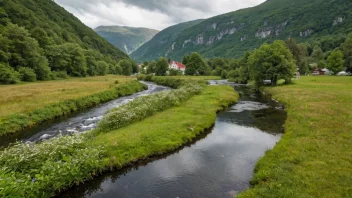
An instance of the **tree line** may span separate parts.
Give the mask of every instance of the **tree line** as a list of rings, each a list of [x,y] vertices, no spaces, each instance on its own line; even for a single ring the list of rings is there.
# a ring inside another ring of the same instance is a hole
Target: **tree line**
[[[229,79],[234,82],[241,83],[247,83],[252,79],[259,85],[263,84],[266,80],[270,80],[270,85],[276,85],[279,79],[285,80],[285,83],[290,83],[297,71],[303,74],[310,74],[313,70],[327,68],[335,75],[341,71],[352,72],[352,32],[347,38],[338,45],[329,45],[325,42],[302,43],[298,44],[294,39],[289,39],[285,41],[277,40],[270,44],[265,43],[255,50],[245,52],[243,56],[237,59],[233,58],[218,58],[204,59],[200,54],[195,52],[184,56],[182,63],[186,66],[185,75],[216,76],[220,76],[225,79]],[[162,57],[157,61],[145,62],[142,66],[142,73],[160,75],[183,75],[181,73],[168,68],[168,59]]]
[[[103,75],[110,73],[113,74],[124,74],[128,75],[138,72],[138,65],[126,55],[99,36],[92,30],[84,25],[79,20],[52,1],[42,0],[14,1],[4,0],[0,2],[0,84],[12,84],[24,81],[32,82],[38,80],[49,80],[66,78],[70,76],[79,77]]]

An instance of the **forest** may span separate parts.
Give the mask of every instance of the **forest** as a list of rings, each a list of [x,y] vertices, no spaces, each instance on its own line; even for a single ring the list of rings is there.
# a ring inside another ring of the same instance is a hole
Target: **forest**
[[[122,74],[123,70],[121,67],[128,67],[125,73],[136,72],[138,67],[136,63],[125,54],[102,38],[72,15],[52,1],[42,0],[0,0],[0,84],[14,84],[23,81],[32,82],[38,80],[46,80],[63,79],[70,76],[77,77],[104,75],[109,73],[114,74]]]

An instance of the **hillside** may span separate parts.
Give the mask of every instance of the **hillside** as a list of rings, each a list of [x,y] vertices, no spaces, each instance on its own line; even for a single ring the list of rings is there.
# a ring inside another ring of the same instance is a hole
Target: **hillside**
[[[44,0],[0,0],[0,71],[5,75],[0,75],[0,83],[14,83],[19,80],[15,77],[20,77],[23,81],[46,80],[54,79],[68,75],[72,76],[103,75],[108,72],[116,64],[118,60],[125,59],[130,59],[127,55],[109,43],[63,8],[57,5],[54,1]]]
[[[269,0],[255,7],[241,10],[213,17],[180,32],[177,37],[170,40],[166,40],[157,48],[152,47],[152,42],[147,43],[134,53],[133,57],[138,60],[151,59],[163,55],[180,61],[184,55],[191,52],[198,52],[207,57],[238,57],[242,55],[244,51],[253,49],[258,47],[265,42],[271,42],[278,39],[294,38],[299,42],[308,41],[313,42],[323,37],[325,44],[332,46],[334,45],[339,46],[338,41],[348,33],[352,31],[352,1],[340,0],[327,1],[325,0],[314,0],[310,1],[302,0]],[[143,56],[142,48],[151,50],[148,56]]]
[[[173,45],[174,41],[178,38],[179,34],[186,29],[195,25],[203,21],[204,20],[194,20],[196,21],[192,21],[179,24],[169,27],[165,29],[157,34],[149,41],[143,45],[134,52],[131,55],[131,57],[140,62],[142,61],[146,61],[155,60],[160,57],[162,56],[166,56],[168,55],[168,51],[172,51],[173,49]]]
[[[128,54],[132,53],[134,51],[140,47],[142,45],[154,37],[159,31],[157,30],[145,28],[138,28],[122,26],[100,26],[95,29],[95,30],[98,34],[104,38],[116,47]]]

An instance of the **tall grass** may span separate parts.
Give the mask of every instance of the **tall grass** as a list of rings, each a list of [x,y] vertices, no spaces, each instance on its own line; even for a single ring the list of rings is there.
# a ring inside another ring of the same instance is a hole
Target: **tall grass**
[[[0,165],[1,169],[0,176],[0,197],[47,197],[52,196],[54,192],[62,189],[62,187],[81,182],[85,179],[97,174],[101,171],[101,159],[104,155],[105,151],[103,146],[97,145],[91,148],[90,143],[83,135],[76,135],[72,136],[59,136],[48,141],[33,145],[20,143],[14,145],[0,152]]]
[[[169,91],[165,91],[150,95],[138,98],[128,103],[117,108],[113,109],[106,114],[98,126],[98,131],[109,131],[121,128],[130,124],[141,120],[164,110],[171,107],[180,105],[184,101],[195,95],[200,93],[203,89],[202,85],[196,84],[185,84],[178,89]]]
[[[94,106],[103,102],[109,101],[118,97],[129,95],[147,88],[147,86],[137,81],[131,81],[127,83],[116,87],[113,87],[108,90],[87,96],[74,99],[65,100],[49,105],[43,107],[32,111],[28,113],[17,113],[4,117],[0,117],[0,136],[5,134],[17,132],[29,127],[36,125],[44,121],[50,120],[60,116],[68,114],[72,112],[80,110]]]

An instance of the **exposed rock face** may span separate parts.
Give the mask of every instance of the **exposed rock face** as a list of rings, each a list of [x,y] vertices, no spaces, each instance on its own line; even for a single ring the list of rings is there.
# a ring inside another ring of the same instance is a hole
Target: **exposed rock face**
[[[231,35],[235,33],[236,31],[237,33],[237,29],[238,28],[234,27],[230,29],[228,33],[229,34]]]
[[[201,34],[197,36],[195,42],[196,45],[200,45],[204,44],[204,36],[205,35]]]
[[[274,26],[265,28],[266,29],[259,30],[256,34],[255,32],[255,37],[263,39],[266,38],[271,35],[274,34],[274,36],[279,36],[280,34],[287,25],[288,23],[287,19],[285,22],[278,24]],[[264,26],[266,26],[268,25],[268,21],[264,21]]]
[[[271,35],[272,31],[273,30],[268,29],[270,30],[260,31],[256,33],[255,32],[255,37],[263,39]]]
[[[210,45],[214,43],[216,38],[216,36],[210,36],[208,42],[207,41],[206,45]]]
[[[241,42],[247,40],[247,35],[243,35],[241,38]]]
[[[188,40],[185,40],[183,44],[183,49],[185,46],[185,45],[193,41],[190,39],[186,39]]]
[[[212,29],[215,30],[217,29],[217,23],[213,23],[211,26]]]
[[[335,26],[339,24],[339,23],[343,23],[343,18],[341,17],[337,17],[333,22],[333,26]]]
[[[313,32],[313,30],[309,29],[306,30],[302,32],[300,32],[300,37],[305,37],[310,36]]]

